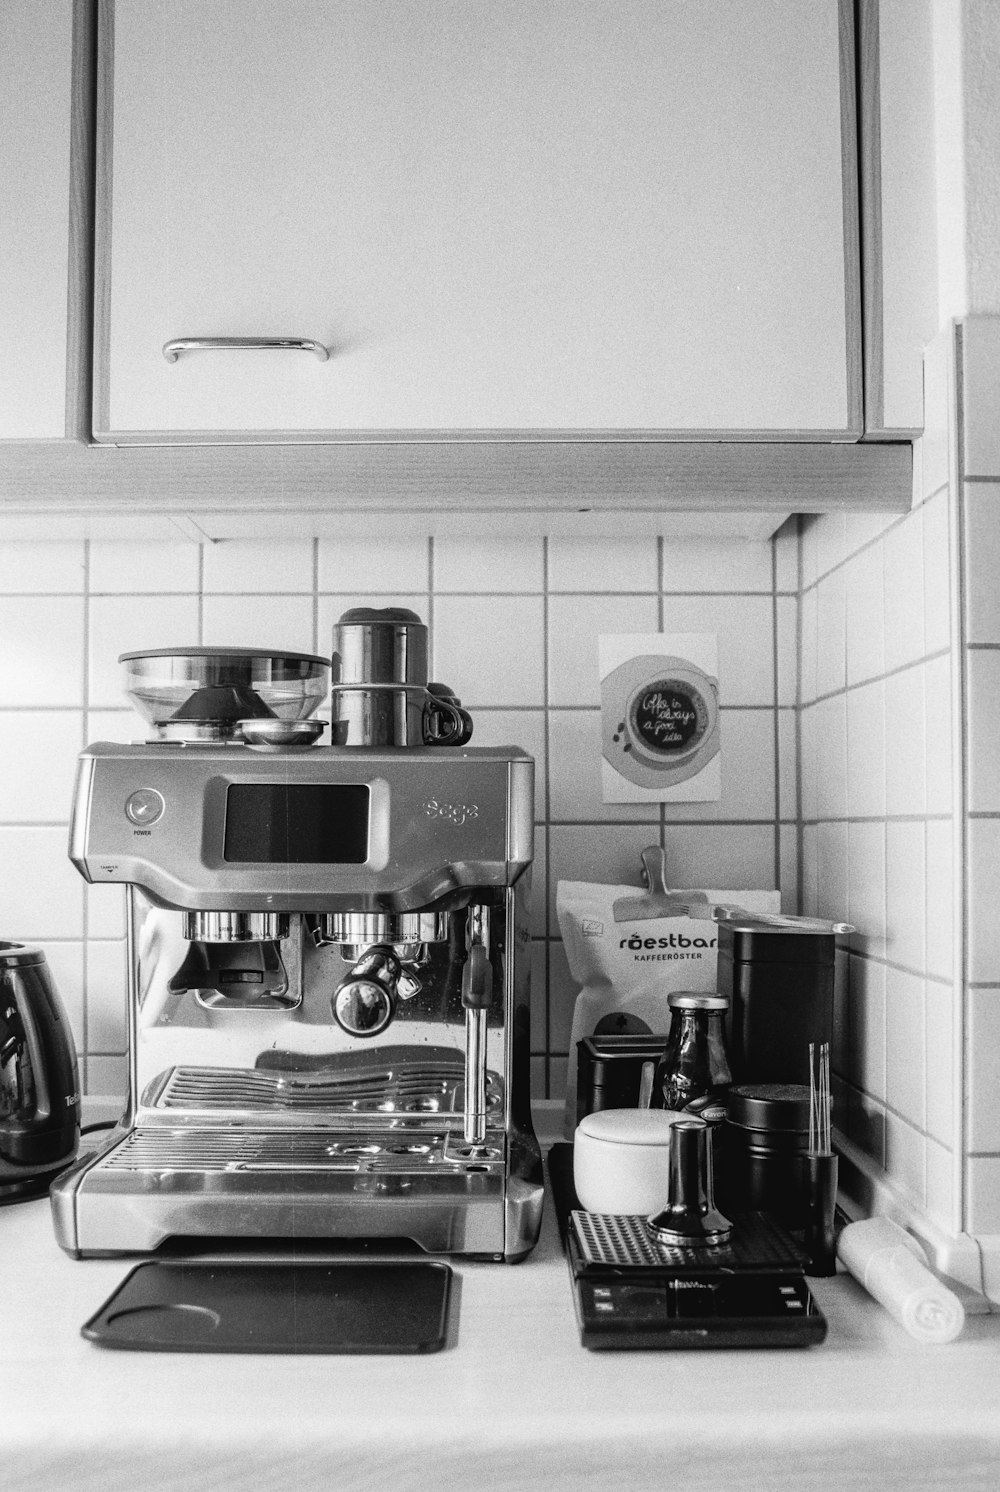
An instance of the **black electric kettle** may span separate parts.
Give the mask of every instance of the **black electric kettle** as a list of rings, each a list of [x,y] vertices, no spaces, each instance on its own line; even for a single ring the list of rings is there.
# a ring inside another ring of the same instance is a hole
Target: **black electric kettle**
[[[80,1134],[80,1101],[75,1050],[66,1011],[52,980],[41,948],[0,940],[0,1204],[43,1194],[52,1178],[76,1156]]]

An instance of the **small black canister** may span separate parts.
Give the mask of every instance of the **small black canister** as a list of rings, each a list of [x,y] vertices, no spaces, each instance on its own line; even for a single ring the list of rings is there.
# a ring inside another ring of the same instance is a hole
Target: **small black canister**
[[[719,1204],[733,1212],[766,1211],[790,1231],[802,1230],[807,1222],[804,1159],[808,1146],[810,1102],[808,1086],[797,1084],[749,1084],[730,1087],[723,1130],[726,1159],[725,1194]]]

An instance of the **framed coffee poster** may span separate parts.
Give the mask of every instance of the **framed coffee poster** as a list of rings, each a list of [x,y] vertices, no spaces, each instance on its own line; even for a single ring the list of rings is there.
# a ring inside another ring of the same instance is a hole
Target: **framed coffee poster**
[[[605,802],[675,801],[682,802],[711,802],[721,798],[720,725],[717,635],[696,633],[610,634],[599,637],[602,723],[602,795]]]

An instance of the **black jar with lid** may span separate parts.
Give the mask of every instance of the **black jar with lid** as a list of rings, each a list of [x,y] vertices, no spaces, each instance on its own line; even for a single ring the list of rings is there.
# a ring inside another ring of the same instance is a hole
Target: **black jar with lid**
[[[805,1156],[808,1146],[810,1101],[808,1085],[768,1083],[733,1085],[729,1090],[726,1102],[726,1120],[722,1127],[727,1162],[722,1207],[732,1212],[765,1211],[790,1231],[802,1230],[806,1225]]]
[[[731,1003],[728,1035],[733,1081],[739,1084],[761,1083],[782,1084],[809,1082],[808,1045],[832,1042],[837,941],[837,932],[849,926],[789,915],[758,920],[751,915],[719,922],[717,988]]]

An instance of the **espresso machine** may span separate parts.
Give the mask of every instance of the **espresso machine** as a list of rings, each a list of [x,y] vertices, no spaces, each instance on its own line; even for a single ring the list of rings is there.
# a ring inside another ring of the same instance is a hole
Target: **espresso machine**
[[[324,727],[311,713],[326,695],[332,663],[321,657],[237,649],[173,649],[123,655],[128,694],[153,729],[146,743],[90,745],[79,758],[69,856],[87,881],[126,888],[130,1086],[124,1115],[99,1152],[78,1161],[51,1189],[55,1230],[61,1246],[76,1257],[248,1242],[358,1244],[517,1261],[537,1240],[542,1204],[541,1160],[529,1110],[529,886],[533,847],[533,762],[520,748],[470,748],[471,720],[451,691],[427,680],[427,630],[412,611],[357,609],[344,614],[333,633],[330,746],[318,743]]]

